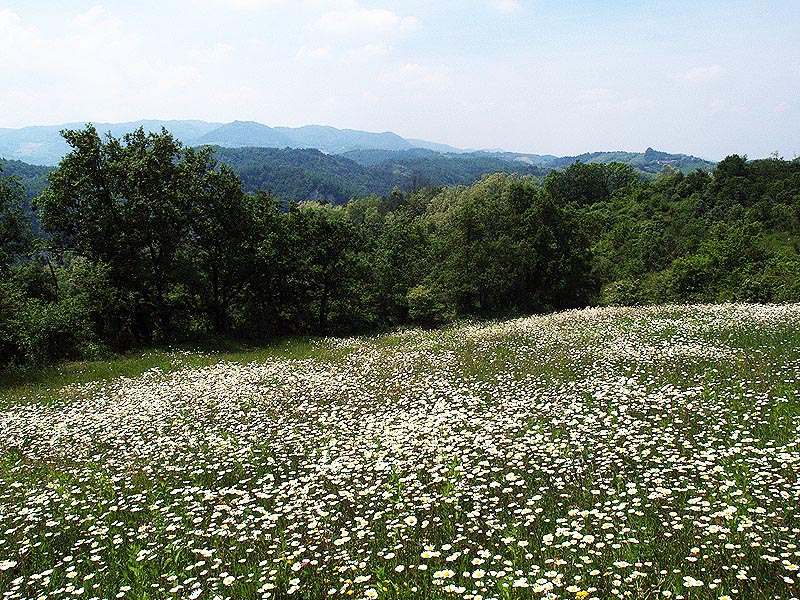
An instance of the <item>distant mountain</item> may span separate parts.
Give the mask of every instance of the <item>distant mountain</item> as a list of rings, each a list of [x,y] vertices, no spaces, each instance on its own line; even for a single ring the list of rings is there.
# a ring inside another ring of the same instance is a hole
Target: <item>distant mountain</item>
[[[197,120],[142,120],[132,122],[113,124],[94,124],[99,133],[111,132],[116,137],[120,137],[141,127],[147,131],[159,133],[163,127],[175,137],[180,140],[195,140],[222,126],[222,123],[209,122]],[[79,129],[86,124],[78,124]]]
[[[422,140],[417,139],[407,138],[407,141],[411,143],[413,147],[436,151],[442,153],[461,153],[468,152],[467,150],[463,150],[449,145]]]
[[[351,150],[343,153],[340,155],[368,167],[382,162],[389,161],[399,160],[401,161],[413,158],[441,156],[441,153],[432,150],[421,148],[414,148],[406,150],[400,151],[393,150],[367,149]]]
[[[342,155],[365,167],[372,167],[388,161],[380,178],[387,185],[402,184],[412,170],[438,185],[465,183],[480,169],[528,173],[543,169],[562,168],[576,161],[604,163],[618,161],[630,164],[646,176],[654,176],[667,165],[687,173],[698,169],[713,169],[713,162],[682,154],[669,154],[648,148],[644,153],[620,152],[597,152],[568,157],[495,151],[465,151],[443,144],[415,139],[406,139],[392,132],[378,133],[316,125],[297,127],[271,127],[252,121],[236,121],[226,124],[194,120],[142,120],[123,123],[96,123],[95,127],[102,134],[108,133],[120,137],[141,127],[147,131],[160,132],[163,127],[188,146],[211,145],[226,148],[280,148],[315,149],[330,155]],[[62,129],[81,129],[85,123],[69,123],[56,126],[36,126],[17,129],[0,129],[0,158],[15,159],[38,165],[55,165],[70,149],[59,134]],[[470,157],[466,162],[453,162],[457,156]]]
[[[7,129],[0,132],[0,157],[8,159],[14,159],[40,165],[52,165],[57,164],[61,157],[69,151],[69,147],[60,135],[60,131],[65,128],[76,128],[78,124],[67,124],[58,126],[34,126],[17,129]]]
[[[414,147],[413,144],[398,135],[391,132],[375,133],[349,129],[339,129],[327,126],[311,125],[297,128],[278,127],[277,130],[285,134],[293,142],[287,146],[298,148],[314,148],[330,154],[340,154],[350,151],[360,149],[393,150],[404,150]]]
[[[686,174],[699,169],[710,171],[715,167],[715,162],[684,154],[672,154],[661,152],[648,148],[645,152],[641,153],[626,152],[622,151],[585,153],[577,156],[558,157],[550,155],[525,154],[505,152],[489,152],[488,155],[526,163],[550,169],[559,169],[564,168],[577,161],[588,163],[601,163],[620,162],[634,166],[643,176],[653,176],[659,173],[667,166],[674,168]]]
[[[65,129],[82,129],[87,123],[75,122],[52,126],[32,126],[19,129],[0,129],[0,158],[15,159],[38,165],[55,165],[70,149],[59,133]],[[118,123],[93,123],[101,136],[109,132],[116,137],[120,137],[141,127],[148,131],[160,132],[163,127],[180,140],[196,139],[219,127],[223,124],[192,120],[141,120],[132,122]]]
[[[273,147],[278,148],[289,147],[293,145],[291,138],[280,131],[259,123],[250,121],[234,121],[211,131],[196,139],[183,141],[193,146],[212,145],[227,147]]]
[[[339,154],[350,151],[371,149],[393,151],[400,151],[420,147],[427,147],[441,151],[458,151],[448,146],[420,140],[409,141],[392,132],[378,133],[316,125],[295,128],[283,127],[271,127],[252,121],[236,121],[226,124],[193,120],[179,121],[143,120],[123,123],[94,123],[95,127],[101,134],[110,133],[118,138],[143,126],[146,131],[159,132],[164,127],[187,146],[213,145],[223,147],[233,147],[313,148],[331,154]],[[55,126],[35,126],[18,129],[0,129],[0,157],[21,160],[29,163],[43,165],[55,165],[70,150],[59,133],[64,129],[81,129],[86,123],[68,123]]]

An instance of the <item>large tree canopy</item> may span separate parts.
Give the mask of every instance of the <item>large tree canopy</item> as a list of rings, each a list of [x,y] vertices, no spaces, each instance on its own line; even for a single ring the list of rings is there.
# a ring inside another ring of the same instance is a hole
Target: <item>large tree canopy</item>
[[[135,131],[123,137],[102,136],[91,126],[63,134],[72,149],[50,175],[50,186],[37,201],[45,234],[34,240],[18,181],[0,177],[0,364],[79,358],[132,347],[169,343],[209,335],[267,338],[281,335],[347,333],[414,323],[433,324],[463,317],[493,317],[582,306],[598,302],[608,304],[731,300],[800,301],[800,161],[724,159],[713,173],[681,173],[667,164],[656,180],[641,180],[627,164],[576,163],[543,178],[491,173],[472,185],[438,188],[428,184],[332,206],[305,198],[286,204],[263,192],[247,195],[233,170],[218,163],[211,148],[185,148],[167,132]]]

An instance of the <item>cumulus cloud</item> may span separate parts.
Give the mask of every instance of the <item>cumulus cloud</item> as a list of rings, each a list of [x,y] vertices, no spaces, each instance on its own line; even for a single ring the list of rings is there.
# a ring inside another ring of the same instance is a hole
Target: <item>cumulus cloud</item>
[[[692,83],[702,83],[716,79],[721,75],[723,71],[721,66],[717,64],[707,66],[700,66],[689,69],[675,75],[676,79]]]
[[[302,48],[297,52],[296,57],[301,60],[326,60],[332,58],[333,53],[329,46],[324,46],[310,49],[308,48]]]
[[[193,62],[202,64],[215,65],[221,64],[227,61],[231,56],[234,50],[234,45],[227,43],[216,43],[209,46],[199,47],[190,51],[188,55]]]
[[[74,17],[69,20],[69,25],[76,27],[83,27],[92,26],[102,19],[106,11],[104,5],[95,5],[87,11]]]
[[[342,35],[360,35],[365,34],[384,35],[412,29],[417,26],[418,22],[416,18],[412,16],[402,17],[392,11],[385,9],[369,9],[352,6],[351,8],[343,10],[335,10],[324,13],[314,24],[315,28],[327,34]]]
[[[498,11],[503,13],[510,14],[518,12],[522,10],[522,6],[519,0],[493,0],[492,3],[493,8]]]
[[[400,65],[394,69],[385,73],[383,77],[384,81],[410,88],[423,88],[440,87],[447,83],[447,71],[443,66],[433,67],[424,65],[417,63],[406,63]]]
[[[258,11],[286,3],[285,0],[186,0],[190,3],[196,6],[224,10],[249,11]]]
[[[381,56],[387,54],[387,48],[385,44],[379,43],[374,43],[352,48],[348,52],[348,58],[353,61],[363,61],[377,56]]]
[[[50,111],[50,119],[73,119],[77,115],[86,115],[95,120],[113,120],[124,115],[116,113],[119,107],[137,106],[144,110],[164,98],[186,89],[197,81],[200,72],[198,65],[203,54],[205,60],[229,51],[222,45],[199,51],[195,56],[169,57],[152,50],[128,32],[120,21],[107,14],[100,5],[66,20],[64,29],[51,32],[27,26],[19,16],[8,10],[0,10],[0,54],[11,74],[0,91],[0,105],[15,105],[13,117],[29,124],[39,120],[38,114],[47,98],[58,97],[57,111]],[[36,99],[33,103],[21,104],[13,100],[29,93]]]

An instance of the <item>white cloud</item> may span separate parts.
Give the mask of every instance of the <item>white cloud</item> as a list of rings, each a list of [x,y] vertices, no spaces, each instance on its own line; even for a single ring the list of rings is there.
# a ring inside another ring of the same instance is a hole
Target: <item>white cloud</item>
[[[103,5],[95,5],[87,11],[70,19],[68,24],[74,27],[89,27],[100,21],[105,13],[105,9]]]
[[[498,11],[503,13],[510,14],[518,12],[522,10],[522,6],[519,0],[493,0],[492,3],[493,8]]]
[[[229,0],[228,3],[232,8],[240,10],[259,10],[283,4],[283,0]]]
[[[632,113],[653,108],[654,104],[652,100],[636,96],[626,96],[614,90],[606,88],[591,88],[579,93],[576,98],[581,109],[591,114],[606,113]]]
[[[1,9],[0,14],[0,54],[3,58],[4,68],[13,73],[13,67],[29,70],[38,63],[37,55],[41,54],[43,42],[41,34],[36,28],[23,26],[21,18],[9,9]],[[26,53],[29,58],[26,60]]]
[[[443,66],[435,67],[431,67],[415,63],[406,63],[391,71],[387,72],[383,77],[386,82],[397,84],[410,88],[418,88],[423,87],[427,88],[444,86],[448,80],[447,71]]]
[[[723,72],[722,66],[715,64],[714,65],[699,67],[695,67],[679,73],[674,76],[676,79],[692,83],[704,83],[719,78]]]
[[[416,18],[412,16],[402,17],[392,11],[385,9],[370,9],[353,7],[345,10],[336,10],[325,13],[313,24],[315,28],[327,34],[340,35],[384,35],[412,29],[417,26],[418,22]]]
[[[189,62],[159,52],[128,32],[120,21],[110,16],[99,6],[65,20],[66,28],[52,33],[26,26],[19,16],[7,10],[0,11],[0,55],[12,75],[0,90],[0,106],[8,105],[25,93],[30,93],[35,101],[23,104],[16,103],[11,117],[26,124],[41,123],[40,113],[47,104],[48,121],[63,121],[90,118],[95,121],[124,119],[132,115],[128,112],[132,105],[143,112],[163,103],[163,98],[175,98],[197,83],[200,73],[201,52],[193,56],[189,53]],[[227,51],[223,44],[209,49],[205,59],[214,54],[219,56]]]
[[[268,8],[284,4],[285,0],[185,0],[195,6],[219,10],[232,10],[248,12],[256,12]]]
[[[187,54],[194,64],[218,65],[228,61],[234,50],[234,45],[227,43],[217,43],[207,46],[193,49]]]
[[[323,46],[311,49],[302,48],[297,52],[296,57],[301,60],[327,60],[333,57],[332,49],[328,46]]]
[[[381,56],[387,54],[387,48],[385,44],[379,43],[375,43],[373,44],[368,44],[350,49],[348,53],[348,58],[352,61],[364,61],[377,56]]]

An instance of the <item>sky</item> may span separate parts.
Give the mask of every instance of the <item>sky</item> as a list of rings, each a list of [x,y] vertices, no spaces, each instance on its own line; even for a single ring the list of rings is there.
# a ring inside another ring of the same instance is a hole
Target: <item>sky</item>
[[[254,120],[271,126],[325,125],[398,134],[462,147],[564,155],[611,150],[644,151],[647,147],[717,160],[735,152],[759,159],[775,152],[788,159],[800,155],[800,2],[789,0],[638,0],[102,0],[0,0],[0,128],[83,122],[117,122],[150,119]]]

